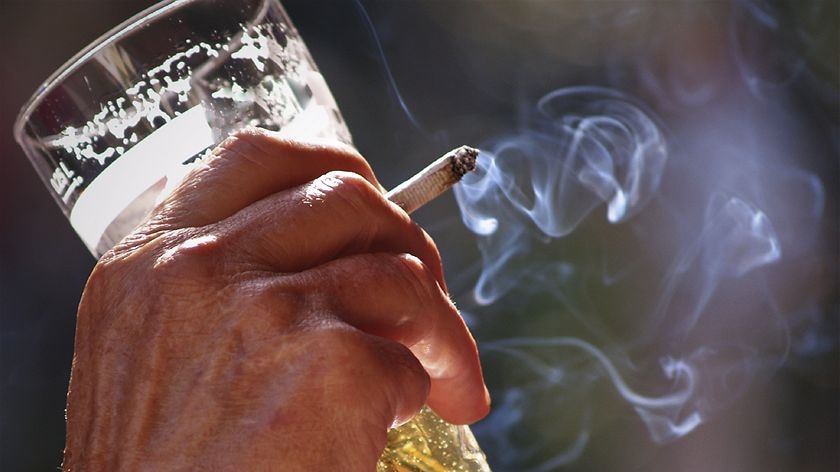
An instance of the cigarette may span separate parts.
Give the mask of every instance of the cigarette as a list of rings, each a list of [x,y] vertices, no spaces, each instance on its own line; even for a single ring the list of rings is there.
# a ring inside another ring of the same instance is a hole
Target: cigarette
[[[425,168],[404,182],[394,188],[385,195],[387,199],[403,208],[407,213],[411,213],[437,197],[452,187],[467,173],[476,168],[476,160],[479,153],[477,149],[467,146],[462,146],[448,152],[430,164]]]

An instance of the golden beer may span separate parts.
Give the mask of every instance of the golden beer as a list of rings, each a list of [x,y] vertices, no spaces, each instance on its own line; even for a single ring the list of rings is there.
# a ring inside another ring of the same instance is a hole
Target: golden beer
[[[389,431],[387,446],[377,465],[377,472],[491,472],[484,455],[468,427],[452,425],[441,419],[426,406],[422,409],[418,415],[406,424]]]

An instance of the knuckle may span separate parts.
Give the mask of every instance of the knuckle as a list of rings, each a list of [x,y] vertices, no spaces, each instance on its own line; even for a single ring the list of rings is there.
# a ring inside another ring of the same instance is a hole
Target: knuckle
[[[352,172],[342,171],[331,171],[319,178],[317,185],[323,193],[325,200],[339,215],[356,220],[359,216],[367,216],[386,207],[383,196],[379,192],[370,182],[360,175]]]
[[[225,259],[221,238],[212,234],[197,234],[198,232],[192,229],[185,229],[171,232],[161,238],[161,246],[158,250],[153,262],[150,273],[169,280],[176,280],[181,283],[196,281],[204,282],[211,279],[218,279],[220,274],[224,271]]]
[[[244,164],[262,167],[267,160],[274,160],[276,156],[285,154],[293,150],[293,144],[277,136],[275,132],[255,127],[246,127],[237,130],[232,133],[213,150],[212,157],[206,161],[207,169],[216,172],[233,167]]]
[[[238,154],[242,151],[251,149],[267,141],[271,138],[266,131],[256,127],[248,126],[235,131],[230,135],[219,145],[217,149],[225,151],[231,151]]]
[[[411,295],[420,301],[427,301],[435,298],[438,294],[437,283],[433,275],[427,266],[418,258],[410,254],[400,254],[392,256],[393,276],[397,278],[407,290],[411,290]]]
[[[364,177],[357,173],[346,171],[335,170],[327,173],[322,177],[322,181],[332,190],[335,192],[350,193],[354,194],[358,197],[363,197],[368,198],[381,196],[377,190]]]
[[[249,359],[255,362],[259,360],[269,362],[277,353],[277,338],[289,335],[297,335],[296,325],[302,311],[295,293],[288,292],[261,274],[239,274],[239,280],[215,288],[215,294],[212,302],[217,309],[214,315],[203,317],[203,324],[206,329],[209,322],[218,323],[218,329],[209,329],[220,334],[216,340],[218,347],[228,354],[237,353],[234,360]]]
[[[209,159],[204,162],[211,169],[223,168],[229,165],[243,156],[251,156],[257,148],[256,142],[260,140],[260,131],[256,128],[243,128],[232,133],[214,148]]]
[[[393,257],[399,265],[405,278],[410,282],[417,286],[427,289],[436,285],[435,279],[431,272],[425,263],[416,256],[409,254],[400,254]]]
[[[87,279],[83,293],[82,302],[83,306],[88,298],[99,299],[103,298],[102,293],[108,292],[111,284],[118,283],[125,279],[125,271],[120,269],[125,266],[117,258],[109,258],[107,259],[101,259],[94,267]]]
[[[418,258],[409,254],[402,254],[391,257],[399,268],[395,270],[393,276],[402,282],[401,285],[404,291],[401,295],[406,299],[415,301],[407,304],[405,316],[395,318],[400,320],[399,326],[400,330],[407,335],[404,341],[407,345],[412,346],[424,339],[435,327],[438,319],[435,314],[444,307],[448,307],[450,303],[448,299],[437,283],[435,277],[426,265]]]
[[[247,275],[247,280],[237,284],[236,300],[246,302],[249,307],[249,311],[266,315],[277,323],[284,330],[288,330],[298,325],[302,326],[313,321],[312,318],[316,318],[308,308],[308,296],[306,290],[294,283],[290,283],[285,277],[266,277],[261,274]]]

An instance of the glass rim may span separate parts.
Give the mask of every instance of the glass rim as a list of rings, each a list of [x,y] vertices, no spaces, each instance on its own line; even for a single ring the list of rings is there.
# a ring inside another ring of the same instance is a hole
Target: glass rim
[[[66,61],[40,84],[33,94],[24,104],[18,114],[13,126],[13,135],[19,145],[23,145],[23,132],[25,124],[31,114],[42,102],[45,97],[65,79],[77,70],[93,56],[103,49],[135,31],[141,26],[155,19],[161,15],[198,0],[164,0],[142,10],[105,32]]]

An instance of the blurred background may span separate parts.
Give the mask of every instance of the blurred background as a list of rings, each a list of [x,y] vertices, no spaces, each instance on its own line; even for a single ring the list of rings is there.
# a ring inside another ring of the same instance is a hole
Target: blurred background
[[[453,195],[446,196],[415,215],[440,245],[450,289],[477,337],[494,405],[491,415],[473,428],[495,471],[545,470],[834,471],[840,469],[839,267],[838,196],[840,157],[840,8],[835,1],[662,1],[284,0],[284,5],[326,78],[359,147],[387,187],[397,184],[438,154],[464,142],[483,148],[482,169]],[[120,0],[1,0],[0,43],[6,45],[0,85],[0,146],[4,183],[0,201],[0,470],[45,470],[59,467],[63,442],[63,410],[72,354],[75,308],[93,261],[13,140],[11,130],[16,113],[41,82],[72,55],[112,27],[155,2]]]

